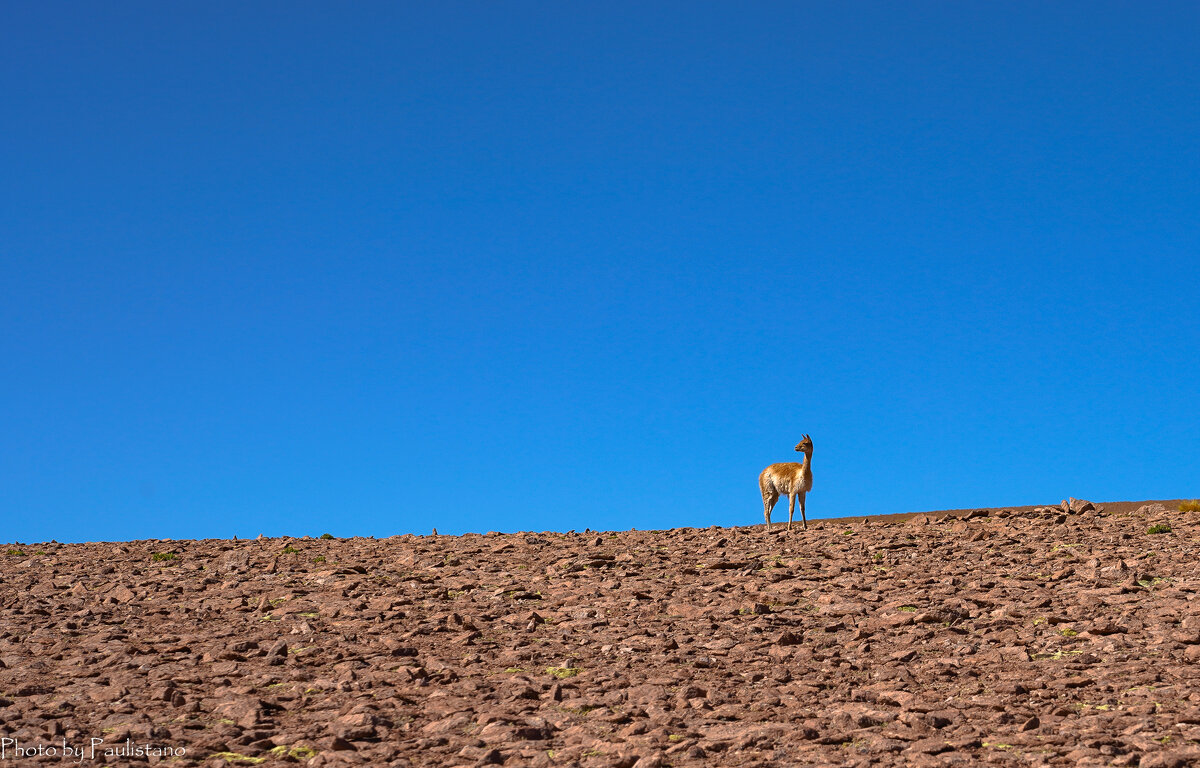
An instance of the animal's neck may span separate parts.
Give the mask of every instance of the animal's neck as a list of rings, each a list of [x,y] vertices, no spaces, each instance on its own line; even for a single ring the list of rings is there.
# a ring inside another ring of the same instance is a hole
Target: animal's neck
[[[803,463],[802,461],[802,466],[804,470],[809,470],[811,463],[811,453],[805,453]]]

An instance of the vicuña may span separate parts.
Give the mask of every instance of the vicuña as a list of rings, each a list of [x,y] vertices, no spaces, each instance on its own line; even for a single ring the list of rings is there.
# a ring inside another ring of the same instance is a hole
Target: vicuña
[[[812,486],[811,460],[813,451],[813,443],[806,433],[800,443],[794,448],[798,452],[803,452],[805,457],[802,463],[789,462],[771,464],[760,473],[759,484],[762,496],[767,532],[771,531],[771,511],[782,494],[789,498],[789,512],[788,531],[790,532],[797,499],[799,499],[800,509],[805,530],[807,526],[805,511],[805,496]]]

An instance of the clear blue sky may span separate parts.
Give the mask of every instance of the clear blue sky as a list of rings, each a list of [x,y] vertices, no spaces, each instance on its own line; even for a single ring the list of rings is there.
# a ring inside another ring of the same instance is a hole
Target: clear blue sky
[[[790,460],[802,432],[815,440],[813,518],[970,506],[1200,495],[1200,7],[1193,3],[537,3],[428,3],[7,3],[0,42],[0,539],[26,541],[427,532],[655,528],[762,523],[756,475],[767,463]]]

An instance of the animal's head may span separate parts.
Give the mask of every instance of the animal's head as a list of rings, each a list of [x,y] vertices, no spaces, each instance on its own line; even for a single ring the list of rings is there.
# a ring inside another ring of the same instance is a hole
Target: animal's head
[[[795,451],[807,454],[811,454],[813,450],[813,444],[810,437],[805,433],[801,442],[796,445]]]

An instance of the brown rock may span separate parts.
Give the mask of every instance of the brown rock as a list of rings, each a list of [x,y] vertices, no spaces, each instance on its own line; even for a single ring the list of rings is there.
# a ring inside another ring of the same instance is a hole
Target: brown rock
[[[950,710],[941,710],[927,713],[924,719],[932,728],[944,728],[951,725],[959,715],[957,712]]]
[[[1087,631],[1091,634],[1105,636],[1125,632],[1125,629],[1114,621],[1107,619],[1098,619],[1093,622]]]
[[[378,719],[374,715],[364,712],[345,714],[334,721],[334,727],[335,735],[350,741],[355,741],[374,738],[377,734],[377,726]]]
[[[1144,754],[1138,764],[1139,768],[1186,768],[1197,765],[1200,760],[1200,751],[1165,750]]]
[[[935,755],[950,751],[953,749],[950,745],[944,738],[936,737],[932,737],[918,740],[912,743],[909,748],[911,751],[931,755]]]
[[[1051,682],[1051,686],[1055,688],[1064,688],[1068,689],[1085,687],[1094,685],[1094,680],[1088,677],[1082,676],[1073,676],[1057,679]]]
[[[110,703],[118,701],[125,697],[129,693],[128,689],[121,686],[114,685],[112,686],[105,686],[95,687],[88,690],[88,696],[94,701],[100,703]]]
[[[329,749],[336,752],[343,751],[356,751],[357,749],[351,742],[339,736],[334,735],[328,742]]]
[[[223,702],[217,705],[212,712],[218,717],[232,720],[242,728],[255,728],[263,718],[264,712],[261,700],[251,697],[247,697]]]
[[[475,765],[479,766],[496,765],[503,764],[505,761],[504,757],[500,751],[496,749],[489,749],[476,761]]]

